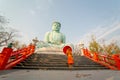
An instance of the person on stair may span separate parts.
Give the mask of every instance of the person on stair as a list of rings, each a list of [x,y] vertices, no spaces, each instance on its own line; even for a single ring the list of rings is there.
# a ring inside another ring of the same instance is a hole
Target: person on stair
[[[63,52],[67,55],[67,59],[68,67],[71,68],[73,67],[74,61],[72,53],[72,48],[69,46],[65,46],[63,50]]]

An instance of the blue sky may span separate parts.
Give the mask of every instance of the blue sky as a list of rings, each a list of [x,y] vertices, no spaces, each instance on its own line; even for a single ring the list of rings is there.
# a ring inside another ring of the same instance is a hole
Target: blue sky
[[[81,41],[85,43],[90,40],[90,37],[92,34],[96,36],[97,40],[103,40],[103,39],[108,42],[114,40],[120,40],[120,0],[0,0],[0,15],[2,15],[9,19],[10,24],[9,22],[8,26],[9,26],[18,30],[19,30],[21,35],[25,35],[24,36],[22,39],[22,41],[27,42],[36,37],[38,37],[39,40],[43,40],[46,32],[51,31],[51,26],[52,22],[57,21],[61,23],[61,32],[65,34],[66,36],[66,42],[69,43],[77,44],[78,43]]]

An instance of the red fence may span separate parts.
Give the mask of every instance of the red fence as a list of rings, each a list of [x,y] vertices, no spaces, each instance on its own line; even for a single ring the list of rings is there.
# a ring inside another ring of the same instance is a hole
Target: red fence
[[[102,55],[98,53],[92,53],[87,49],[83,49],[84,56],[85,56],[90,59],[98,63],[100,63],[100,64],[105,66],[113,70],[120,70],[120,54],[114,54],[111,56],[106,55]]]
[[[19,50],[15,51],[12,50],[14,49],[8,48],[4,48],[2,52],[0,54],[0,70],[10,69],[11,68],[15,66],[15,65],[20,63],[20,62],[24,60],[32,54],[33,54],[35,50],[35,46],[33,45],[28,45],[28,46]]]

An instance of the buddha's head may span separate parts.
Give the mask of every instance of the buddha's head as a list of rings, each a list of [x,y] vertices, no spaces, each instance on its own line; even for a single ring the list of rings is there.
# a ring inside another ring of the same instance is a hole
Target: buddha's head
[[[52,31],[56,31],[59,32],[61,27],[61,24],[58,22],[53,22],[52,27]]]

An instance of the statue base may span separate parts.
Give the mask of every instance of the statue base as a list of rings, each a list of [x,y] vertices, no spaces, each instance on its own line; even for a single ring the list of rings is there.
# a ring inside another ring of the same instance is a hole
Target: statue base
[[[47,47],[42,47],[44,48],[40,48],[36,49],[35,53],[40,54],[58,54],[65,55],[63,52],[63,50],[59,48],[49,47],[45,48]]]

